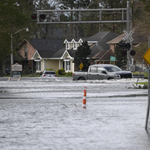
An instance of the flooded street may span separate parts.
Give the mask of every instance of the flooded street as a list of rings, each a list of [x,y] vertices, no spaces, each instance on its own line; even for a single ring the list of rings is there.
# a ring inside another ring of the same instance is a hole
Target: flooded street
[[[64,78],[45,78],[23,79],[23,78],[19,81],[9,80],[0,80],[0,146],[2,150],[150,150],[150,134],[145,131],[145,125],[148,96],[147,98],[148,89],[134,89],[132,84],[136,83],[137,79],[130,79],[114,80],[110,81],[106,80],[96,81],[74,81],[70,78],[62,79]],[[87,99],[86,109],[82,108],[83,95],[84,87],[87,87],[87,94],[86,101]]]

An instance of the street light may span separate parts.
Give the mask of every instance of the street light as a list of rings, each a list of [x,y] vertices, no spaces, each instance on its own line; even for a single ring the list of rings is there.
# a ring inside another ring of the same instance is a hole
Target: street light
[[[29,29],[27,28],[23,28],[14,33],[11,33],[11,73],[10,71],[11,74],[10,75],[12,76],[12,66],[14,61],[13,60],[13,35],[16,34],[24,29],[27,31],[25,32],[29,32]]]

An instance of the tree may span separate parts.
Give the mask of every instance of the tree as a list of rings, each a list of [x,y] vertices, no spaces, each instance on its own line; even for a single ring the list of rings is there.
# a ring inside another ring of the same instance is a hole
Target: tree
[[[124,69],[126,68],[127,60],[127,56],[126,55],[122,55],[123,49],[119,46],[122,42],[122,41],[118,43],[115,48],[114,54],[116,58],[116,65],[121,68]]]
[[[142,1],[144,5],[144,9],[149,12],[150,12],[150,1],[148,0],[141,0],[141,3]]]
[[[74,62],[77,67],[79,67],[79,66],[82,62],[83,66],[82,70],[87,70],[90,64],[89,61],[90,60],[86,58],[91,54],[91,50],[90,47],[87,42],[83,42],[81,46],[80,45],[75,53],[75,55]]]
[[[13,33],[22,28],[24,28],[24,24],[25,26],[27,22],[27,18],[23,11],[20,9],[15,0],[1,0],[0,3],[0,43],[0,75],[2,75],[2,67],[3,63],[7,56],[9,56],[11,52],[10,47],[11,40],[10,37],[11,33]]]
[[[149,27],[150,29],[150,11],[149,7],[150,1],[148,0],[141,0],[139,1],[134,1],[133,5],[132,3],[133,21],[133,26],[137,28],[138,28],[138,33],[144,34],[146,37],[149,36],[150,32]]]
[[[84,8],[88,8],[88,7],[90,4],[90,0],[57,0],[59,4],[59,8],[62,9],[72,9],[70,10],[75,9]],[[68,24],[70,31],[70,38],[74,38],[73,37],[77,38],[77,34],[79,33],[80,36],[80,32],[78,32],[78,27],[79,29],[81,26],[82,25],[73,24]],[[64,14],[62,17],[66,20],[72,20],[72,21],[77,19],[78,14],[72,12],[69,14]],[[83,29],[79,30],[82,31],[82,30]],[[81,34],[83,35],[82,32]]]

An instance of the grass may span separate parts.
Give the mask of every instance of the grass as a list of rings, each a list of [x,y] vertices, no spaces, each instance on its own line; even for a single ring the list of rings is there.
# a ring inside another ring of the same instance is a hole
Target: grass
[[[148,85],[148,82],[140,82],[137,84]]]
[[[148,76],[148,72],[140,72],[142,73],[139,72],[132,72],[133,75],[139,75],[139,73],[142,75],[144,75],[144,79],[145,77],[147,80]]]

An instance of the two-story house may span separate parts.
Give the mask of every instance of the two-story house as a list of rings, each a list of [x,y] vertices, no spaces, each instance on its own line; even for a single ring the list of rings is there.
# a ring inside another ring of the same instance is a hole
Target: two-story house
[[[20,55],[24,58],[26,58],[34,64],[35,61],[36,67],[36,72],[42,72],[47,69],[51,69],[55,70],[55,71],[59,69],[64,68],[66,72],[73,72],[78,68],[75,68],[75,65],[73,61],[75,56],[75,53],[78,47],[85,41],[87,41],[91,49],[92,50],[90,55],[89,58],[93,63],[106,63],[110,62],[110,56],[113,55],[112,50],[110,50],[110,46],[107,42],[117,37],[118,35],[114,33],[107,31],[109,32],[100,32],[88,38],[79,38],[78,40],[74,39],[70,40],[65,39],[64,41],[53,39],[35,39],[30,42],[31,41],[24,40],[21,45],[19,51]],[[100,57],[101,61],[97,61]],[[106,57],[103,56],[108,56],[106,60]],[[105,60],[102,59],[103,57]]]

